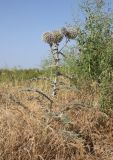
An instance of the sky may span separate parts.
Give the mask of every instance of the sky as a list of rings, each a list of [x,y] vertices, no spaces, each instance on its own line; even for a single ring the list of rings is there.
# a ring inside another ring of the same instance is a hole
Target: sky
[[[42,61],[43,60],[48,57],[49,50],[49,46],[47,44],[42,41],[42,36],[44,32],[51,31],[58,29],[64,26],[66,26],[66,24],[72,24],[73,22],[73,15],[77,15],[78,17],[79,9],[78,4],[79,4],[78,0],[0,0],[0,68],[11,68],[15,67],[26,68],[36,68],[40,66]]]
[[[0,0],[0,68],[11,68],[15,67],[20,68],[36,68],[40,67],[42,60],[43,60],[49,56],[49,46],[45,43],[42,40],[42,36],[44,32],[51,31],[58,29],[64,26],[66,26],[66,24],[73,24],[74,20],[75,19],[79,20],[81,17],[79,4],[81,0]]]

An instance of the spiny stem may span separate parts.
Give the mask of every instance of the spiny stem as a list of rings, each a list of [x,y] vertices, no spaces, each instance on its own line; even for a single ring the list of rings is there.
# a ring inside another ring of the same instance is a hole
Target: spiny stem
[[[35,89],[28,88],[20,90],[22,91],[35,92],[39,93],[40,94],[46,98],[48,101],[49,99],[51,106],[50,104],[50,109],[51,109],[53,102],[53,100],[48,96],[47,95],[47,94],[38,89]]]

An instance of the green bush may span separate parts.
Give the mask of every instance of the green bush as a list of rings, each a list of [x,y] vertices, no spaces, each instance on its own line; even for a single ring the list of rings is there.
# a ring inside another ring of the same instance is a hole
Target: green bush
[[[109,14],[105,12],[104,11],[104,4],[102,0],[99,5],[96,0],[95,1],[95,3],[91,4],[88,0],[85,7],[84,5],[84,9],[86,17],[85,25],[83,29],[81,29],[80,33],[79,33],[77,41],[78,41],[78,46],[79,44],[81,54],[80,55],[80,60],[82,67],[82,72],[94,80],[99,80],[100,82],[101,73],[102,75],[103,70],[106,70],[106,68],[113,67],[113,47],[111,47],[112,43],[111,28],[113,17]]]
[[[71,54],[73,56],[68,58],[65,62],[69,69],[70,69],[70,73],[75,75],[76,79],[74,81],[76,85],[78,84],[82,86],[84,83],[89,82],[90,86],[90,82],[94,81],[98,84],[100,93],[100,105],[102,109],[104,109],[113,108],[113,86],[112,88],[113,79],[112,75],[113,71],[113,44],[112,31],[113,15],[111,10],[111,12],[107,11],[105,11],[106,6],[104,0],[100,1],[94,0],[83,0],[82,7],[81,7],[84,12],[85,18],[85,22],[83,26],[80,29],[77,39],[77,44],[79,48],[79,58],[77,57],[75,52],[75,57]]]

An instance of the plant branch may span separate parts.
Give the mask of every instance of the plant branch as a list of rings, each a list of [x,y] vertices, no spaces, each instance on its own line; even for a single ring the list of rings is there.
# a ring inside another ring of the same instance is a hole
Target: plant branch
[[[65,48],[67,44],[70,40],[68,39],[66,39],[66,41],[62,48],[59,50],[59,53]]]
[[[42,90],[27,88],[29,89],[24,89],[20,91],[22,91],[35,92],[39,93],[40,94],[50,101],[52,105],[53,101],[53,100],[46,95],[47,94],[41,91]]]

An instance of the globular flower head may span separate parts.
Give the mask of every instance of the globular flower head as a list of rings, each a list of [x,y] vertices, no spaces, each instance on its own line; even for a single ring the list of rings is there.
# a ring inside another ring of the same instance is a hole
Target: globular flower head
[[[55,44],[53,43],[57,44],[62,41],[64,35],[59,31],[54,31],[52,32],[47,32],[43,34],[43,40],[50,45]]]
[[[64,36],[60,31],[53,31],[53,40],[54,38],[53,43],[57,43],[56,44],[62,41],[62,40]]]
[[[78,33],[78,29],[77,29],[73,27],[65,27],[67,28],[63,27],[61,30],[61,32],[66,38],[71,39],[75,39],[76,38]]]
[[[43,34],[43,41],[44,41],[50,45],[52,45],[53,41],[53,36],[52,32],[47,32]]]

